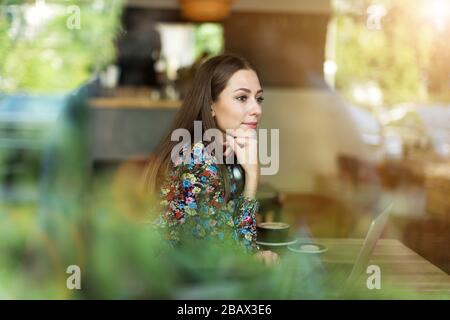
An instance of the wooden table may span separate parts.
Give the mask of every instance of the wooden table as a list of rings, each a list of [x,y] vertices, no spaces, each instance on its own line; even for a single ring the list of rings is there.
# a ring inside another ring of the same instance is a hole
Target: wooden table
[[[358,298],[375,298],[414,299],[418,298],[422,299],[450,299],[450,276],[440,269],[404,245],[400,241],[393,239],[380,239],[378,242],[370,259],[369,265],[376,265],[380,267],[381,275],[381,289],[368,289],[366,283],[368,278],[371,274],[363,273],[354,284],[358,291]],[[314,242],[324,245],[328,248],[327,252],[320,254],[320,258],[321,262],[331,263],[338,262],[349,263],[353,264],[358,254],[364,240],[362,239],[322,239],[313,239]]]

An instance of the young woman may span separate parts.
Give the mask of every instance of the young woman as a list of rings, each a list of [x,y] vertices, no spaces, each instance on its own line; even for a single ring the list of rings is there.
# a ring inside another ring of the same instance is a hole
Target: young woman
[[[160,193],[162,210],[156,225],[164,229],[167,239],[175,245],[180,242],[182,233],[203,239],[232,239],[240,243],[249,251],[267,263],[275,262],[279,257],[271,251],[260,251],[256,243],[256,216],[259,205],[255,197],[259,178],[259,166],[257,160],[257,140],[256,129],[262,114],[263,91],[254,67],[244,59],[235,55],[223,54],[209,59],[201,65],[167,135],[156,149],[148,171],[148,181],[152,194]],[[178,140],[172,142],[172,133],[178,129],[183,129],[195,140],[181,148],[181,153],[172,152],[179,144]],[[202,134],[209,129],[216,129],[220,136],[214,142],[217,149],[207,148],[213,143],[195,134],[195,123],[201,123]],[[231,165],[223,157],[234,160]],[[174,154],[181,156],[174,159]],[[216,150],[224,151],[217,154]]]

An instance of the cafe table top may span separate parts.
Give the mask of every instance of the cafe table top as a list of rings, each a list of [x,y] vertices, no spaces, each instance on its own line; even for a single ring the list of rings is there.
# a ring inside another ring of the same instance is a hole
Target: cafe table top
[[[376,265],[380,268],[381,282],[381,289],[368,289],[367,282],[372,273],[363,273],[355,282],[355,286],[363,293],[359,297],[363,298],[380,297],[384,298],[441,299],[450,299],[450,276],[442,270],[406,246],[396,239],[383,239],[378,240],[377,244],[370,258],[368,265]],[[331,238],[315,238],[307,241],[323,245],[329,249],[320,255],[320,261],[328,263],[340,263],[353,264],[357,257],[365,239]]]

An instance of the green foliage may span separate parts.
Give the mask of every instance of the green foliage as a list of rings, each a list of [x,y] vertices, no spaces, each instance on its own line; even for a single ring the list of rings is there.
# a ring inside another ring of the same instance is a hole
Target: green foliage
[[[207,52],[211,55],[215,55],[219,54],[223,52],[224,45],[223,36],[223,28],[221,25],[213,23],[203,23],[196,26],[195,31],[196,44],[195,47],[195,58],[201,57],[202,53]]]
[[[181,247],[172,248],[151,225],[135,219],[123,209],[120,198],[113,193],[114,175],[98,176],[85,190],[87,195],[82,206],[73,202],[77,220],[65,214],[64,210],[51,212],[52,219],[57,220],[58,232],[44,230],[38,222],[31,207],[8,207],[0,205],[0,283],[0,297],[14,299],[18,298],[27,299],[326,299],[335,298],[412,299],[420,297],[416,293],[383,286],[383,290],[367,290],[364,280],[358,288],[349,288],[344,292],[343,283],[348,275],[324,269],[319,256],[307,255],[285,252],[279,264],[269,267],[262,264],[235,243],[206,240],[183,239]],[[81,270],[81,290],[69,290],[66,286],[66,268],[70,265],[78,265]],[[447,298],[444,294],[432,298]]]
[[[0,92],[12,92],[23,91],[40,93],[44,92],[48,93],[68,91],[77,87],[88,79],[94,73],[115,59],[115,49],[114,40],[117,33],[120,29],[121,0],[88,1],[74,0],[68,1],[46,1],[47,6],[56,10],[54,14],[45,19],[35,15],[34,19],[41,19],[44,23],[38,28],[31,28],[26,18],[26,13],[33,5],[22,1],[14,1],[19,7],[10,5],[12,1],[3,4],[0,16]],[[79,7],[80,29],[73,23],[77,21],[78,14]]]
[[[350,90],[353,84],[363,84],[371,81],[378,84],[384,95],[384,102],[389,105],[407,101],[424,102],[428,99],[427,79],[433,66],[431,55],[433,50],[444,49],[439,47],[438,40],[442,35],[436,29],[430,18],[425,13],[429,2],[424,0],[408,0],[384,1],[362,0],[358,1],[344,1],[354,10],[338,11],[335,16],[337,25],[336,54],[336,60],[338,67],[336,78],[336,86],[345,93],[348,98],[352,99]],[[387,14],[381,20],[382,30],[367,29],[366,23],[368,16],[366,11],[370,4],[384,4]]]

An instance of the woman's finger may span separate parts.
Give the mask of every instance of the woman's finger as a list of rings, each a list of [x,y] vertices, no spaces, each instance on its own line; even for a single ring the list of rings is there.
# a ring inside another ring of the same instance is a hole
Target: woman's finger
[[[228,136],[233,138],[237,136],[237,134],[236,129],[228,129],[227,128],[226,133],[227,138]]]
[[[244,129],[238,128],[240,129],[230,129],[226,131],[226,134],[229,136],[234,137],[232,138],[243,137],[255,138],[257,137],[257,133],[255,129]]]
[[[234,137],[227,135],[226,134],[226,139],[228,147],[230,147],[233,151],[235,148],[235,142],[236,144]]]
[[[249,143],[248,138],[235,138],[235,140],[237,143],[241,148],[246,146],[250,144]]]
[[[272,257],[272,261],[274,264],[278,262],[279,258],[278,254],[273,252]]]
[[[228,157],[229,153],[230,155],[232,151],[230,147],[226,147],[226,149],[224,155],[226,157]]]
[[[267,255],[269,265],[273,265],[274,261],[273,252],[271,252],[269,251]]]

